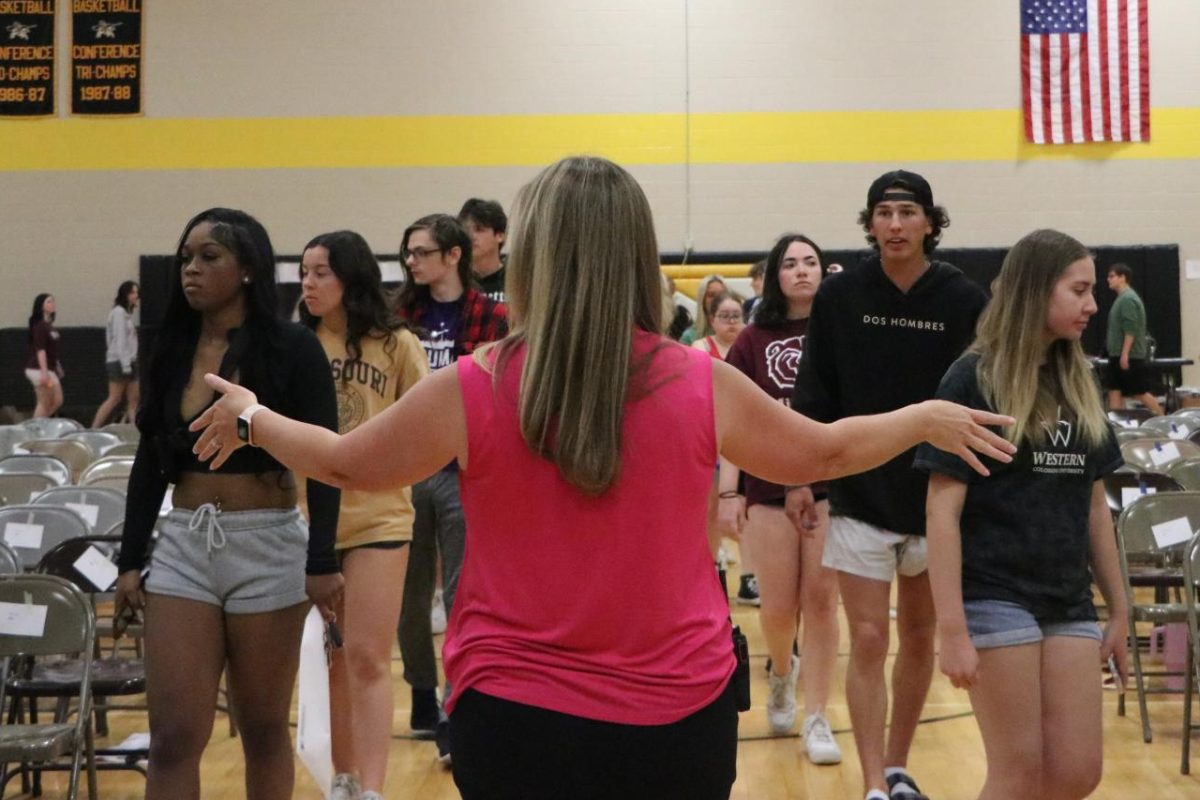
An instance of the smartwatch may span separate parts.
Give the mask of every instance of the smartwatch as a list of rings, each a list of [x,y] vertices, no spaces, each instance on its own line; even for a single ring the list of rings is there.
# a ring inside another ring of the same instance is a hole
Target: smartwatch
[[[242,441],[252,446],[257,446],[252,437],[252,419],[255,414],[267,407],[256,403],[247,407],[237,418],[236,431],[238,438]]]

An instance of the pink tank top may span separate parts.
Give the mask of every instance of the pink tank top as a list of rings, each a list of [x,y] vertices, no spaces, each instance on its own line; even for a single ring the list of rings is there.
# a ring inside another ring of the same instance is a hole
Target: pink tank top
[[[449,711],[468,687],[498,698],[591,719],[633,725],[672,724],[716,700],[734,670],[728,609],[705,537],[707,502],[717,455],[710,356],[640,330],[634,334],[634,359],[659,347],[647,374],[651,394],[626,404],[622,432],[621,470],[618,480],[602,497],[588,497],[562,479],[553,463],[532,453],[520,435],[516,401],[523,353],[513,358],[495,392],[492,377],[467,357],[457,362],[468,432],[468,468],[459,475],[467,533],[464,562],[444,649],[445,670],[454,691],[445,705]]]

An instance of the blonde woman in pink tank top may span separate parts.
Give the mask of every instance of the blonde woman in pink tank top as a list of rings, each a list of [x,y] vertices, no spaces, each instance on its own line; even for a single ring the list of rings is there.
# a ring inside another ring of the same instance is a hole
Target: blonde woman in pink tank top
[[[445,646],[455,781],[464,798],[638,797],[727,798],[736,774],[737,712],[728,610],[707,549],[706,502],[719,453],[767,480],[785,484],[807,483],[872,468],[923,440],[954,452],[984,472],[973,450],[1007,462],[1013,447],[983,426],[1011,424],[1008,418],[934,400],[884,415],[818,424],[773,401],[737,369],[662,337],[659,262],[649,203],[635,180],[619,166],[600,158],[574,157],[550,165],[518,194],[507,287],[513,325],[507,339],[422,381],[388,410],[343,437],[253,406],[253,393],[209,375],[205,380],[225,396],[196,421],[198,454],[218,465],[242,445],[241,433],[292,468],[341,487],[367,489],[417,482],[457,457],[468,531],[466,557]]]

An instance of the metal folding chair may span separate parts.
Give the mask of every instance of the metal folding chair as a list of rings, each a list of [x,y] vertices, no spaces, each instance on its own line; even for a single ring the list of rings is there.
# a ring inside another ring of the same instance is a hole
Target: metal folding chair
[[[52,478],[57,485],[67,485],[71,483],[71,469],[65,462],[53,455],[41,454],[26,454],[22,453],[0,457],[0,474],[9,473],[37,473]]]
[[[77,512],[67,507],[30,504],[0,507],[0,539],[14,550],[23,569],[29,571],[34,570],[45,553],[63,541],[87,535],[91,532],[86,520]]]
[[[30,473],[0,473],[0,507],[27,503],[45,491],[58,485],[53,479],[42,474]]]
[[[1171,671],[1149,672],[1144,669],[1135,629],[1139,622],[1157,626],[1187,622],[1187,610],[1182,600],[1175,602],[1138,602],[1131,574],[1131,564],[1142,564],[1157,572],[1160,580],[1179,589],[1183,588],[1183,573],[1180,564],[1186,543],[1200,526],[1200,492],[1161,492],[1142,497],[1127,506],[1118,518],[1117,535],[1120,565],[1129,606],[1131,649],[1144,741],[1149,743],[1152,739],[1146,701],[1147,693],[1177,693],[1177,690],[1147,687],[1145,678],[1177,675]],[[1189,674],[1185,679],[1185,702],[1190,705],[1193,683]]]
[[[0,706],[14,677],[9,675],[8,658],[19,656],[66,656],[77,660],[79,671],[72,695],[77,706],[73,722],[67,714],[58,714],[51,723],[13,723],[0,725],[0,762],[5,763],[0,778],[0,789],[16,774],[26,775],[25,768],[64,769],[70,772],[67,798],[73,800],[78,797],[78,781],[81,764],[87,762],[89,797],[95,798],[97,793],[90,717],[92,662],[95,639],[95,620],[91,603],[74,585],[60,578],[46,575],[0,576],[0,601],[21,609],[19,614],[11,615],[0,632],[0,656],[5,658],[5,680],[0,683]],[[33,661],[32,674],[59,663]],[[22,763],[22,770],[9,774],[7,764],[14,761]],[[70,760],[64,764],[58,760],[65,757]]]
[[[106,531],[116,523],[124,519],[126,499],[124,493],[110,488],[74,486],[61,486],[43,492],[33,502],[38,505],[53,505],[64,506],[78,512],[89,524],[89,532],[98,533]]]

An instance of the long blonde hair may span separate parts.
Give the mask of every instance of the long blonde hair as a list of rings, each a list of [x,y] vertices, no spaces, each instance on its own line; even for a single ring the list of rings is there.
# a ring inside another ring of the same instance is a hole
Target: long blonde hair
[[[707,336],[712,335],[714,331],[707,308],[708,304],[706,297],[709,287],[713,282],[720,283],[727,291],[727,286],[722,276],[711,274],[701,280],[697,290],[696,303],[696,316],[692,328],[695,340],[699,340]]]
[[[1095,379],[1080,342],[1057,339],[1047,346],[1044,338],[1050,297],[1059,279],[1071,264],[1092,256],[1086,247],[1076,239],[1055,230],[1035,230],[1018,241],[1007,254],[998,277],[992,284],[992,299],[982,315],[971,351],[981,354],[976,371],[983,395],[998,412],[1016,418],[1016,425],[1007,432],[1007,439],[1018,444],[1023,438],[1035,443],[1045,443],[1049,430],[1064,413],[1074,419],[1081,442],[1096,446],[1106,437],[1107,424]]]
[[[510,335],[496,346],[495,376],[498,381],[507,362],[522,344],[527,347],[520,377],[519,418],[522,436],[533,451],[554,461],[564,479],[589,495],[602,495],[618,478],[624,407],[637,366],[631,354],[635,328],[659,335],[663,310],[658,251],[650,206],[640,186],[627,171],[606,159],[580,156],[564,159],[548,167],[518,192],[513,215],[515,226],[506,287],[510,313]],[[483,352],[477,362],[485,365],[489,355]]]

